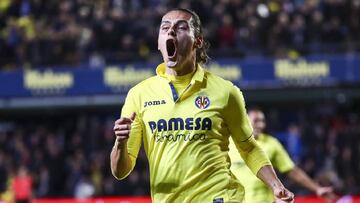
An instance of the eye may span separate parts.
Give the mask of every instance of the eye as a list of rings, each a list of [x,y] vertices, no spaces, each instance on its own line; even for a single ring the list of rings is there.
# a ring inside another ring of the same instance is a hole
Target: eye
[[[167,26],[162,26],[161,29],[162,30],[166,31],[167,30],[171,27],[169,26],[165,25]]]
[[[182,30],[187,30],[188,28],[189,27],[185,24],[180,24],[177,28],[177,29]]]

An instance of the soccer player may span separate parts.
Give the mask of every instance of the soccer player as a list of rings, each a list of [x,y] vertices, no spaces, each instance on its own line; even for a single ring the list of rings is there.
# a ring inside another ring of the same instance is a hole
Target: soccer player
[[[183,203],[190,202],[211,202],[215,203],[230,202],[243,202],[243,187],[230,171],[230,160],[228,154],[229,136],[233,137],[241,155],[253,172],[271,188],[278,202],[293,202],[293,194],[284,187],[277,177],[266,155],[257,144],[252,134],[252,128],[247,117],[242,92],[230,82],[218,77],[203,69],[201,65],[206,62],[208,58],[206,52],[207,45],[203,38],[199,16],[193,12],[185,9],[175,9],[166,13],[162,18],[158,39],[158,47],[163,57],[164,63],[158,65],[156,71],[157,75],[141,82],[129,91],[122,110],[121,118],[115,121],[114,128],[116,139],[110,155],[112,174],[118,179],[123,179],[133,170],[142,141],[149,163],[151,196],[153,202]]]
[[[265,115],[259,108],[249,109],[248,114],[249,118],[254,130],[253,131],[254,136],[258,143],[268,156],[272,164],[279,172],[284,173],[292,180],[308,189],[328,201],[331,202],[335,201],[336,196],[332,191],[332,187],[322,187],[315,182],[300,168],[296,167],[283,147],[277,139],[263,132],[266,126]],[[231,141],[230,146],[230,156],[232,164],[230,169],[241,182],[246,182],[245,186],[245,203],[269,203],[273,202],[273,196],[271,192],[265,184],[255,176],[251,174],[251,171],[245,165],[243,160],[238,155],[236,147]]]

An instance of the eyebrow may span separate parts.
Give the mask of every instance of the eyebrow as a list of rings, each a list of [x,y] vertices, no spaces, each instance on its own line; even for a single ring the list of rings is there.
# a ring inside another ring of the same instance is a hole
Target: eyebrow
[[[179,20],[175,22],[175,24],[184,23],[188,23],[188,21],[186,20]],[[171,21],[167,20],[163,20],[162,22],[161,20],[161,24],[170,23],[171,25]]]

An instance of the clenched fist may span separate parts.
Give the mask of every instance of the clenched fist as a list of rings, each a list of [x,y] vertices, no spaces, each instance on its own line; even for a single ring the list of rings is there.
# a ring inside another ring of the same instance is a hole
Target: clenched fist
[[[116,141],[119,143],[124,143],[129,137],[131,129],[131,125],[133,122],[136,116],[136,114],[134,111],[130,117],[130,118],[125,117],[121,117],[121,118],[115,121],[113,129],[116,137]]]

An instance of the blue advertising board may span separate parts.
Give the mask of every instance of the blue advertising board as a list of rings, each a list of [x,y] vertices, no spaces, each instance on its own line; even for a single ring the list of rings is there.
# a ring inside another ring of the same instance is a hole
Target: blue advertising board
[[[155,74],[155,64],[119,64],[121,65],[109,66],[97,69],[92,69],[85,67],[55,67],[42,69],[22,70],[7,72],[0,72],[0,98],[21,98],[48,96],[79,96],[98,95],[125,94],[133,86],[142,80]],[[266,88],[300,87],[323,86],[329,86],[346,83],[360,83],[360,70],[357,66],[360,62],[360,56],[355,56],[349,57],[342,55],[341,56],[325,57],[319,57],[313,56],[305,59],[289,60],[276,60],[264,58],[239,60],[240,59],[225,59],[214,61],[206,66],[208,70],[222,77],[231,81],[243,89]]]

